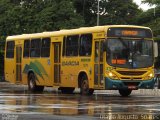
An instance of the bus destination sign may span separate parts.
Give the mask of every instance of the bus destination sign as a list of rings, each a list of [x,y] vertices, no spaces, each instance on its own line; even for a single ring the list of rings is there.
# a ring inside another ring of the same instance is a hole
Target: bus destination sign
[[[108,37],[133,37],[148,38],[152,38],[152,34],[151,30],[147,29],[139,28],[109,28],[107,34]]]
[[[121,34],[125,36],[137,36],[138,35],[138,31],[128,30],[124,30],[120,31],[123,32]]]

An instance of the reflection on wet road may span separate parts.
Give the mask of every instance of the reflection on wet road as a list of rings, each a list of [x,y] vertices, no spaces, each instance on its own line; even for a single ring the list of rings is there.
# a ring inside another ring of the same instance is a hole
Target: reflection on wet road
[[[27,92],[27,88],[25,87],[17,87],[9,86],[4,84],[2,85],[0,84],[1,89],[0,92],[0,113],[3,114],[21,114],[34,115],[36,114],[41,115],[45,114],[46,117],[50,115],[63,116],[69,116],[73,118],[80,118],[82,119],[86,117],[90,119],[97,119],[120,120],[141,120],[159,120],[160,118],[160,97],[158,96],[135,95],[131,95],[131,97],[120,97],[118,93],[117,94],[113,94],[106,91],[106,93],[104,94],[100,94],[99,95],[100,91],[91,96],[82,96],[77,93],[71,94],[62,94],[59,92],[51,90],[50,91],[46,91],[42,93],[32,94]]]

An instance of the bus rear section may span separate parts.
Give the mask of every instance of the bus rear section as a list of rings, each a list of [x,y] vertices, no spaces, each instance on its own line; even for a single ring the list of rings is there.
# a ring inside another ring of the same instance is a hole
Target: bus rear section
[[[105,41],[105,48],[104,52],[106,53],[106,57],[105,72],[104,71],[105,78],[104,76],[105,84],[105,89],[114,90],[119,90],[119,93],[123,96],[127,96],[131,94],[132,90],[143,89],[153,89],[155,81],[154,80],[154,69],[153,64],[154,60],[153,45],[152,33],[150,29],[146,28],[141,28],[127,27],[129,28],[121,27],[114,27],[112,28],[108,28],[107,33],[107,37]]]

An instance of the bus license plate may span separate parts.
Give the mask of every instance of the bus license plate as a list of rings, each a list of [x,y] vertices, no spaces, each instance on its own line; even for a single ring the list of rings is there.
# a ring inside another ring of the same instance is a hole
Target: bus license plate
[[[128,89],[136,89],[136,86],[128,86]]]

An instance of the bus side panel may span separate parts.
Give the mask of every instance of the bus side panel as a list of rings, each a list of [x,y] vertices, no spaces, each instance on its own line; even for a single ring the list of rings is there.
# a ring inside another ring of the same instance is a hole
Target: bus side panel
[[[27,75],[28,71],[25,71],[25,66],[28,65],[29,65],[30,61],[31,60],[27,58],[23,58],[22,63],[22,84],[26,84],[27,86],[28,82],[28,73]]]
[[[52,75],[51,67],[51,63],[50,58],[41,58],[41,62],[40,60],[41,65],[42,65],[40,69],[41,69],[42,75],[43,76],[42,79],[44,82],[45,86],[53,86]]]
[[[94,71],[93,67],[94,68],[92,64],[92,58],[90,57],[81,57],[79,61],[80,61],[80,65],[79,69],[80,67],[79,72],[80,74],[81,72],[85,73],[87,76],[89,87],[89,88],[93,88],[94,86],[94,78],[92,77],[93,75],[93,69]],[[78,75],[77,78],[78,80]]]
[[[76,58],[72,57],[73,58],[69,57],[71,58],[62,58],[62,62],[61,73],[61,86],[66,87],[78,87],[78,79],[77,81],[79,70],[79,60],[78,60],[76,56]]]
[[[89,83],[89,87],[92,88],[93,88],[94,82],[93,83],[92,73],[93,75],[92,70],[93,70],[91,62],[91,57],[75,57],[77,58],[71,57],[73,58],[64,58],[62,61],[61,76],[62,81],[61,84],[62,86],[71,87],[78,87],[78,77],[81,72],[85,73],[87,76],[88,81]]]
[[[28,79],[27,81],[27,79],[28,73],[32,71],[35,75],[36,79],[36,83],[37,85],[46,86],[52,86],[51,75],[50,77],[51,71],[50,73],[51,69],[50,64],[50,59],[48,58],[42,58],[40,59],[24,59],[23,62],[22,69],[23,74],[22,79],[23,77],[23,83],[26,84],[27,84]]]
[[[11,82],[12,83],[16,83],[15,76],[15,59],[9,59],[5,58],[5,80]]]
[[[15,76],[16,74],[16,62],[15,55],[16,57],[15,45],[15,41],[14,44],[14,48],[13,53],[14,55],[10,58],[6,58],[7,50],[7,43],[10,41],[6,41],[5,54],[4,59],[5,57],[4,64],[4,70],[5,80],[11,82],[12,83],[16,83],[16,79],[15,81],[16,77]],[[11,55],[10,53],[9,57]]]

